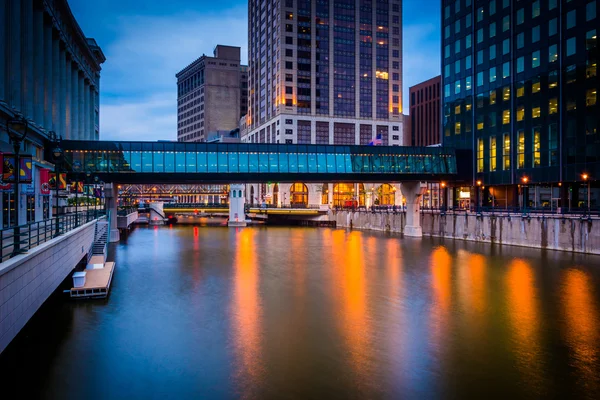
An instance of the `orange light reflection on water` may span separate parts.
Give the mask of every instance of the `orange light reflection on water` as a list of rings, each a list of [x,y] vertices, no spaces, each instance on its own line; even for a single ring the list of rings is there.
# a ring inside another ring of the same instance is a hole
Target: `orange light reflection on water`
[[[543,377],[540,342],[540,307],[533,269],[529,262],[523,259],[515,259],[510,263],[506,277],[507,313],[512,335],[513,351],[518,367],[524,375],[524,382],[533,387],[540,387]]]
[[[433,301],[430,310],[431,342],[439,352],[446,339],[446,334],[450,326],[451,290],[452,259],[446,248],[441,246],[432,251],[430,267],[432,276],[431,287],[433,294]]]
[[[238,368],[237,373],[249,387],[258,387],[263,375],[264,369],[261,357],[261,307],[258,289],[259,278],[258,273],[258,265],[256,255],[255,231],[251,229],[243,229],[236,234],[237,238],[234,268],[234,290],[232,308],[232,313],[234,317],[234,341]]]
[[[600,387],[600,379],[597,368],[600,358],[598,347],[600,340],[600,316],[594,300],[594,287],[588,275],[583,271],[576,269],[569,269],[563,272],[562,280],[563,284],[560,292],[564,323],[563,333],[571,352],[571,365],[576,369],[580,382],[589,389],[593,388],[597,391]]]
[[[364,264],[364,242],[362,233],[356,231],[348,233],[341,230],[337,230],[332,233],[332,248],[335,259],[334,272],[335,278],[331,281],[340,283],[341,287],[340,299],[341,303],[341,330],[348,348],[353,369],[359,382],[369,382],[370,369],[368,363],[369,357],[372,350],[370,341],[371,329],[366,300],[367,299]]]

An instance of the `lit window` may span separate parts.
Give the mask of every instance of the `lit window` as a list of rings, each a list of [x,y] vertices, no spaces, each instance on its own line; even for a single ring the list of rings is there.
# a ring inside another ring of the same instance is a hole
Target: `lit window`
[[[525,164],[525,142],[524,131],[519,129],[518,134],[518,146],[517,150],[518,158],[518,167],[519,169],[524,168]]]
[[[504,125],[509,124],[510,124],[510,110],[503,110],[502,118],[503,122]]]
[[[491,67],[489,71],[489,82],[495,82],[497,77],[496,73],[496,69],[495,67]]]
[[[541,90],[541,87],[539,77],[537,78],[535,78],[532,84],[532,94],[537,93]]]
[[[503,101],[507,101],[510,100],[510,87],[504,87],[503,90]]]
[[[504,134],[503,147],[503,169],[505,170],[509,170],[510,168],[510,135],[506,133]]]
[[[455,135],[460,135],[461,133],[461,122],[456,122],[455,125]]]
[[[532,68],[536,68],[540,66],[540,51],[538,50],[539,51],[534,51],[532,54]]]
[[[492,90],[489,95],[490,105],[496,104],[496,90]]]
[[[558,112],[558,102],[557,98],[551,98],[549,101],[549,114],[554,114]]]
[[[471,80],[472,80],[471,76],[467,76],[465,80],[465,90],[467,90],[467,91],[472,89],[472,84]]]
[[[490,171],[496,171],[496,165],[497,167],[496,159],[497,155],[496,138],[497,137],[493,136],[491,137],[490,138],[490,150],[489,148],[490,154]]]
[[[525,113],[525,109],[523,105],[521,105],[517,107],[517,111],[516,116],[517,121],[523,121]]]
[[[516,94],[517,98],[524,96],[525,92],[524,82],[518,82],[517,85]]]
[[[533,107],[532,110],[532,118],[539,118],[541,114],[540,108],[539,106],[537,107]]]
[[[597,100],[597,89],[593,88],[586,91],[586,106],[592,106],[596,104]]]
[[[478,138],[477,162],[477,172],[483,172],[484,168],[484,143],[482,138]]]
[[[556,44],[549,46],[549,60],[548,60],[550,63],[555,62],[558,60],[558,49]]]
[[[503,79],[505,79],[509,77],[510,75],[510,64],[511,63],[507,62],[503,64]]]
[[[539,167],[540,165],[541,152],[540,133],[540,129],[541,128],[537,127],[533,129],[533,150],[534,148],[533,157],[533,167]]]
[[[548,77],[549,89],[552,89],[557,87],[558,85],[558,71],[556,70],[549,72]]]

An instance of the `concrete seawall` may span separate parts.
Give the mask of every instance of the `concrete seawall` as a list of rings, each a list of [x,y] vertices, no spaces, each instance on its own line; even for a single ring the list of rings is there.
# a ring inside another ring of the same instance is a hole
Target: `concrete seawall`
[[[0,354],[45,301],[56,289],[87,253],[94,239],[95,220],[52,240],[37,246],[25,254],[17,256],[0,264]]]
[[[600,219],[541,215],[530,214],[526,216],[519,214],[505,214],[499,215],[467,213],[449,213],[445,214],[424,212],[420,216],[423,236],[430,236],[450,238],[478,242],[482,242],[594,254],[600,254]],[[338,227],[351,227],[359,229],[404,233],[405,218],[404,213],[379,213],[340,211],[328,213],[330,220],[335,220]]]

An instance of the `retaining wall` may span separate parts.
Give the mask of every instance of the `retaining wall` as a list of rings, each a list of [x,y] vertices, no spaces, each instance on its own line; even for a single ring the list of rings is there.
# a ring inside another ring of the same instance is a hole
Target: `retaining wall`
[[[94,240],[95,220],[36,247],[27,253],[17,256],[0,264],[0,354],[45,301],[76,266],[87,253]]]

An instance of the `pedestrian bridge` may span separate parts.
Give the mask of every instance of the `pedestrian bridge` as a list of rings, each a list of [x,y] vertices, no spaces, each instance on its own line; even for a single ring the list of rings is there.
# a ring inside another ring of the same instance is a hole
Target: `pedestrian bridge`
[[[143,142],[108,141],[63,141],[61,145],[65,152],[63,167],[67,172],[73,172],[73,164],[82,166],[80,172],[90,172],[106,182],[123,183],[225,183],[296,182],[373,182],[441,180],[455,179],[457,175],[457,150],[443,147],[355,146],[225,143]]]

